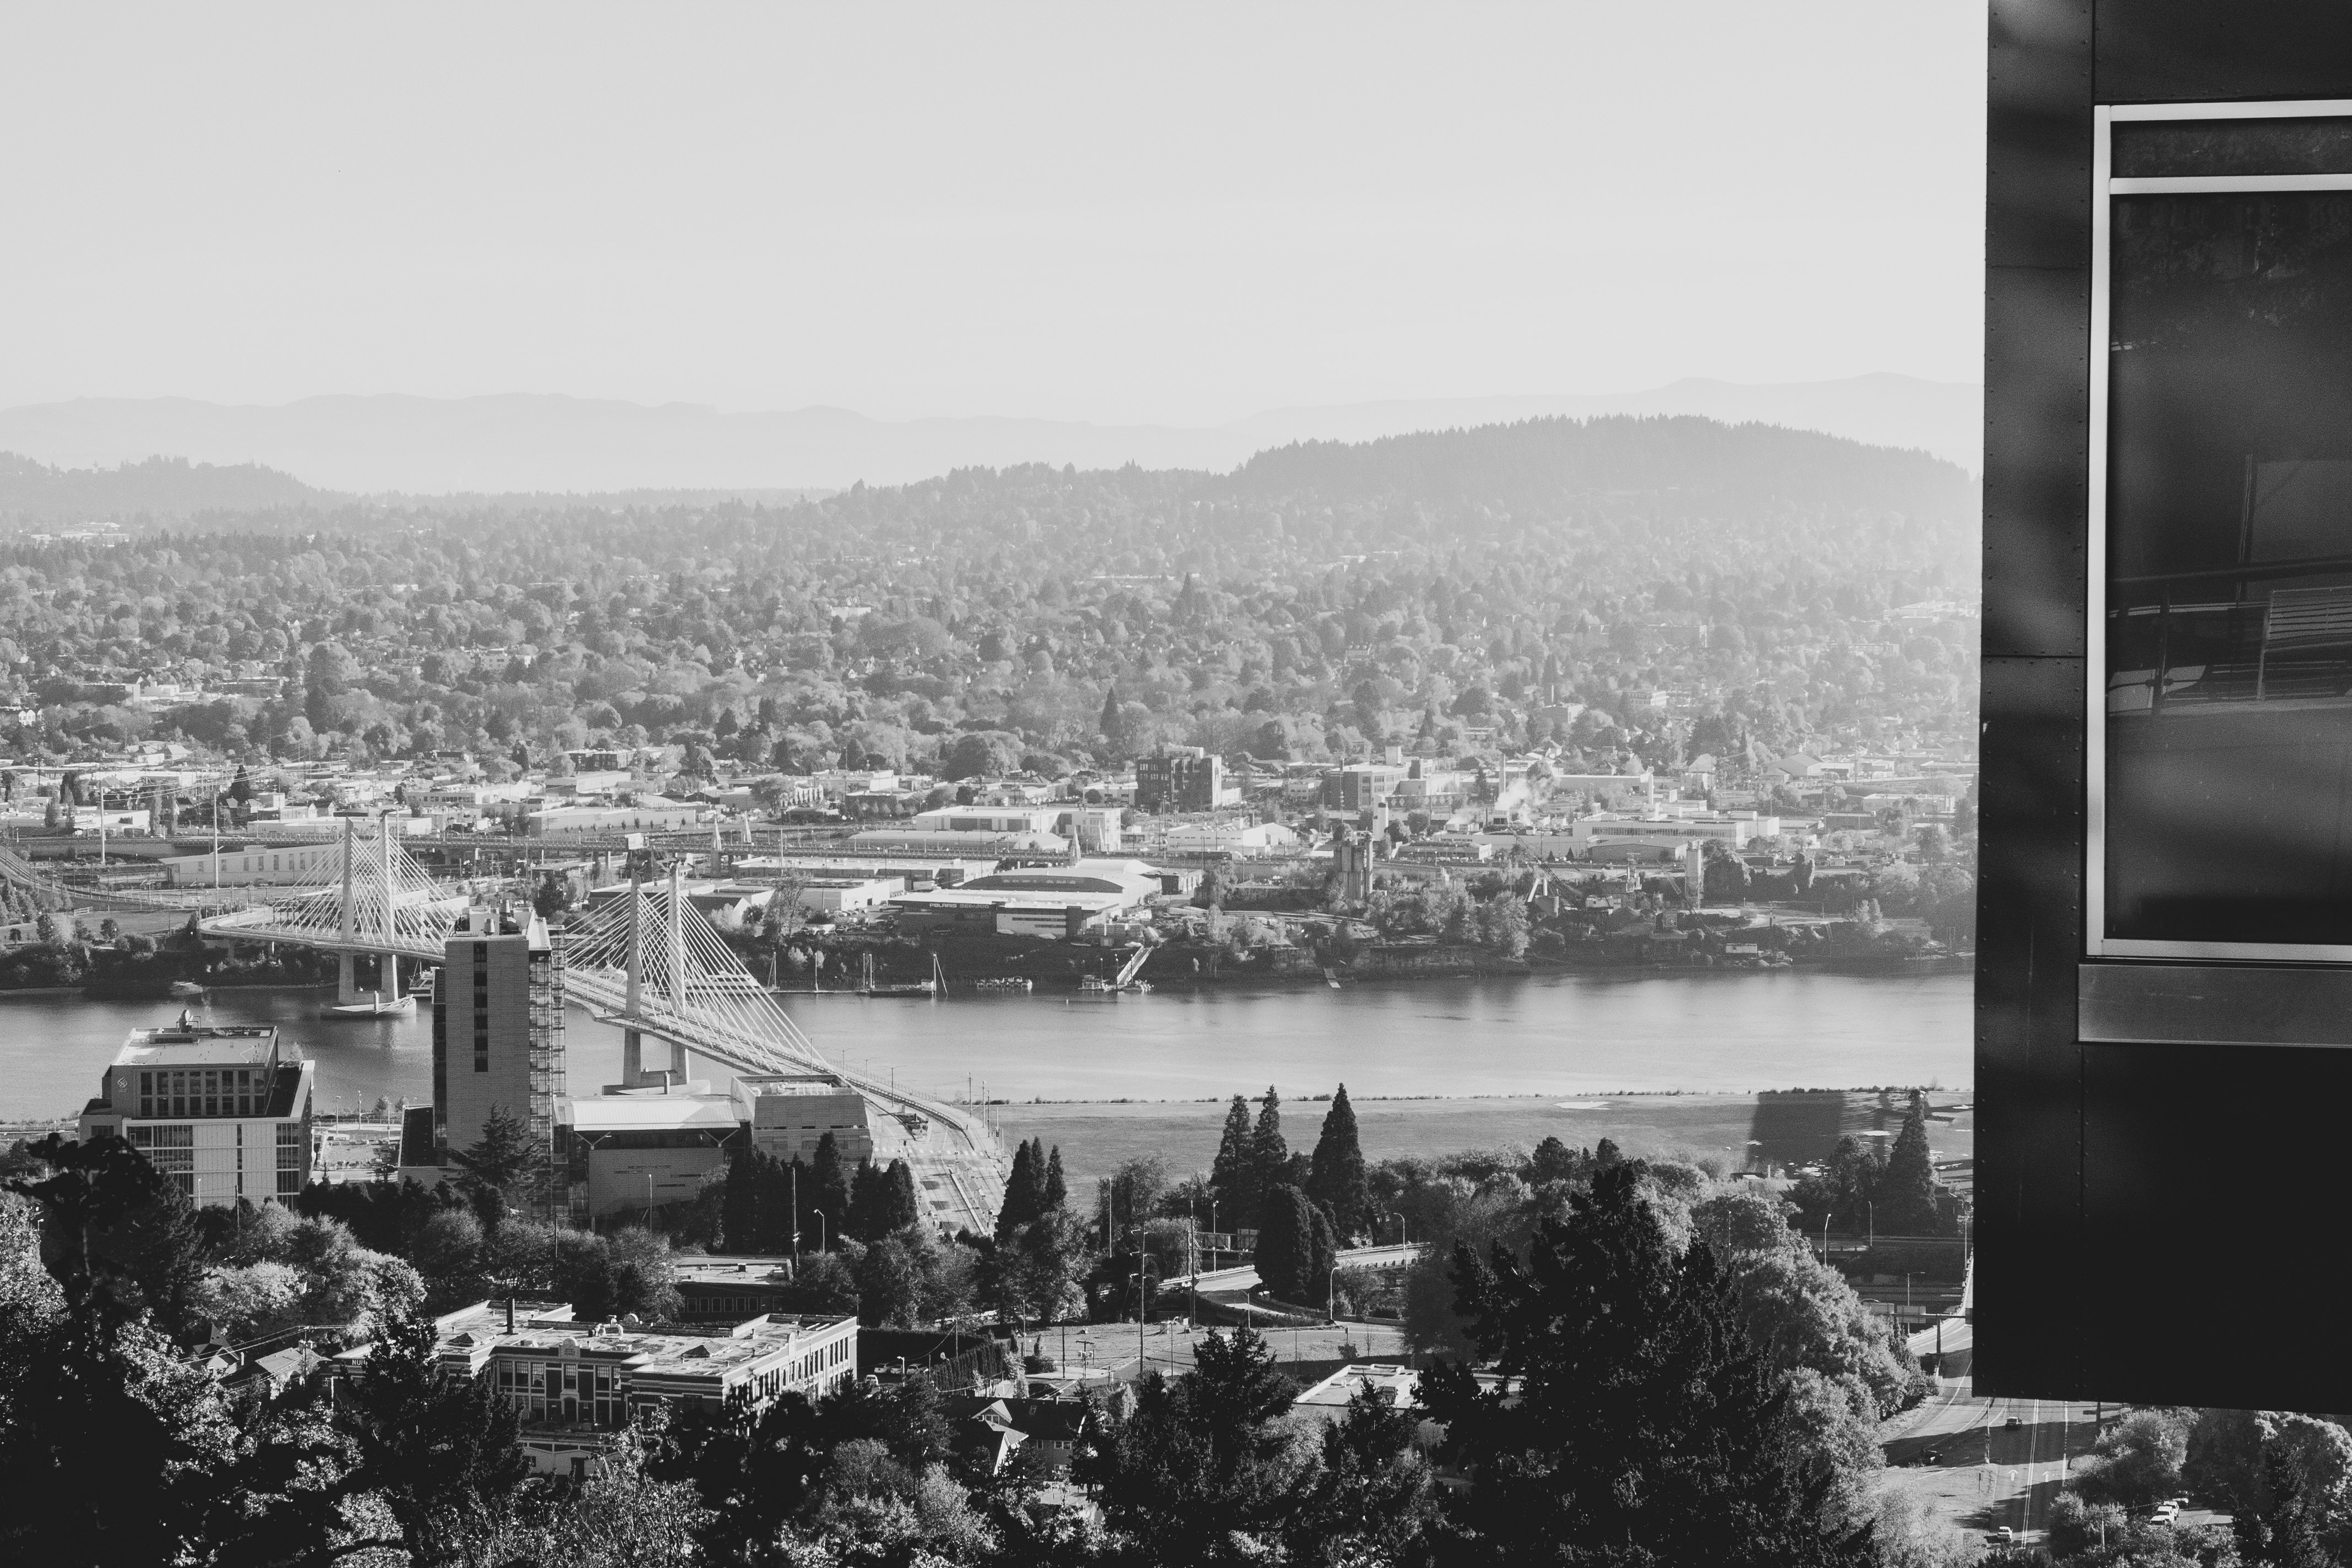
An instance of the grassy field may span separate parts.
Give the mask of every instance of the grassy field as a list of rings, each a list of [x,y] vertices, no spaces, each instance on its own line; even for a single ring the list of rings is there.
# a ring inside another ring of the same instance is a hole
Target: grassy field
[[[1735,1168],[1746,1164],[1752,1139],[1763,1158],[1783,1165],[1827,1155],[1840,1134],[1898,1128],[1903,1111],[1899,1098],[1884,1110],[1875,1093],[1790,1090],[1761,1095],[1633,1095],[1564,1100],[1553,1096],[1355,1100],[1354,1107],[1366,1158],[1427,1157],[1511,1144],[1531,1146],[1549,1134],[1582,1148],[1609,1137],[1632,1156],[1720,1158]],[[1071,1102],[998,1105],[994,1115],[1008,1142],[1035,1137],[1060,1148],[1072,1184],[1108,1174],[1127,1159],[1158,1152],[1177,1175],[1206,1171],[1214,1158],[1225,1109],[1214,1102]],[[1965,1097],[1933,1096],[1930,1145],[1938,1161],[1972,1157],[1972,1120]],[[1285,1134],[1294,1151],[1311,1151],[1328,1105],[1321,1101],[1290,1101],[1283,1106]]]

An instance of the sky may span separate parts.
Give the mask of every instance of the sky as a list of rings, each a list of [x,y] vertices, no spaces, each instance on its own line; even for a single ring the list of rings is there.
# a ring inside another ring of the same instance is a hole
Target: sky
[[[1691,376],[1783,383],[1885,371],[1974,383],[1980,364],[1985,25],[1981,0],[1242,5],[1185,0],[1149,5],[14,6],[0,17],[0,407],[93,395],[273,404],[320,394],[537,392],[763,411],[830,404],[884,418],[994,414],[1119,423],[1214,424],[1270,407],[1407,398],[1626,391]]]

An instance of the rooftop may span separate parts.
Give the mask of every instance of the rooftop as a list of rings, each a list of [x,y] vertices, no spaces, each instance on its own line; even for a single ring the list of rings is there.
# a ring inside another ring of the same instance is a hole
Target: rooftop
[[[720,1133],[732,1132],[740,1121],[731,1094],[645,1094],[581,1097],[571,1101],[575,1132],[587,1135],[625,1131],[709,1129]]]
[[[275,1025],[215,1026],[196,1024],[191,1014],[184,1012],[174,1025],[158,1028],[133,1029],[115,1059],[115,1066],[230,1065],[271,1066],[281,1058]],[[299,1052],[289,1046],[283,1054],[289,1059],[299,1059]]]

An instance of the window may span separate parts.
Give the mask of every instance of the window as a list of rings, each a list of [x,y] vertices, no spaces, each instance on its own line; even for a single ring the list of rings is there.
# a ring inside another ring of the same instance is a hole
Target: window
[[[2105,437],[2093,507],[2090,949],[2094,955],[2352,960],[2352,105],[2145,106],[2099,111],[2104,190],[2095,234],[2094,336],[2107,345],[2094,369],[2094,438]]]
[[[142,1152],[157,1172],[171,1178],[184,1194],[194,1194],[194,1126],[186,1124],[129,1128],[129,1142]]]

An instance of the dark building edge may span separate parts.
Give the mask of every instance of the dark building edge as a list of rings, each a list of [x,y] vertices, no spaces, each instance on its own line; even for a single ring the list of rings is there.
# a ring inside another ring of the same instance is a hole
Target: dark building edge
[[[1976,1005],[1977,1161],[1976,1391],[1990,1394],[2323,1410],[2352,1409],[2352,1373],[2307,1327],[2347,1284],[2343,1251],[2331,1223],[2341,1171],[2341,1108],[2352,1102],[2352,1050],[2270,1046],[2083,1043],[2078,1002],[2084,931],[2085,542],[2087,520],[2092,108],[2095,103],[2352,97],[2352,8],[2284,0],[1991,0],[1989,46],[1980,931]]]

